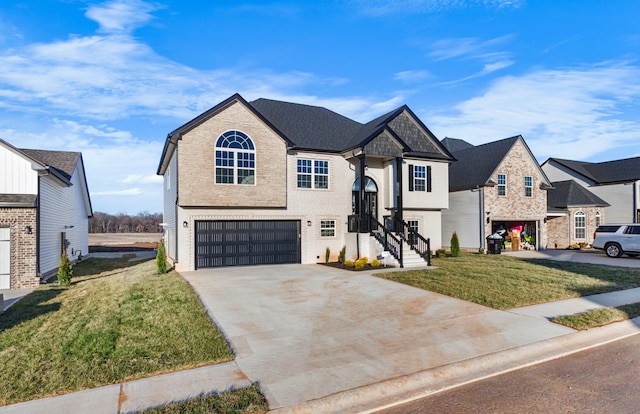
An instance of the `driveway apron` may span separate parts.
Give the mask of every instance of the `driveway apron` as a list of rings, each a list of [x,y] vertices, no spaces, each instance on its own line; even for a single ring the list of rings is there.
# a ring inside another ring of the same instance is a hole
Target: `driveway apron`
[[[568,328],[553,324],[543,319],[496,310],[375,277],[367,272],[350,272],[319,265],[276,265],[209,269],[181,273],[198,294],[210,315],[227,338],[235,352],[238,365],[252,381],[258,381],[272,408],[289,408],[339,392],[524,345],[574,332]]]

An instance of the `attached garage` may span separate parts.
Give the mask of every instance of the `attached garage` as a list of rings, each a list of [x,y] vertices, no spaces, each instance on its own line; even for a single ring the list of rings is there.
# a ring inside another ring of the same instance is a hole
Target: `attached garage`
[[[300,220],[221,220],[217,221],[195,221],[196,235],[196,269],[229,266],[240,266],[266,264],[279,264],[300,263],[301,250],[300,225]]]

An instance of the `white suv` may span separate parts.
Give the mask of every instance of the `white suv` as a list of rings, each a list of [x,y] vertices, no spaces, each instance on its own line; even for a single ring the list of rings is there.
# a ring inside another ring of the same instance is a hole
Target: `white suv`
[[[612,224],[600,225],[596,230],[592,246],[597,249],[603,249],[609,257],[617,258],[625,254],[631,257],[635,257],[640,255],[640,224]]]

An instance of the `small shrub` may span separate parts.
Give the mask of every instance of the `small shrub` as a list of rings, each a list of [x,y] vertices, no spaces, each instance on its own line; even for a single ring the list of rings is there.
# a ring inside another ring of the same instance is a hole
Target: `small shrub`
[[[451,238],[451,255],[454,257],[459,257],[460,255],[460,246],[458,237],[456,232],[454,232]]]
[[[329,262],[330,254],[330,248],[328,247],[326,247],[325,254],[325,263],[328,263]]]
[[[164,243],[164,240],[161,240],[158,245],[156,259],[156,274],[163,274],[167,272],[167,268],[166,251]]]
[[[355,268],[359,270],[364,268],[366,265],[368,261],[368,259],[366,258],[360,258],[362,259],[358,259],[355,263]]]
[[[66,254],[63,253],[60,260],[59,267],[57,275],[58,284],[61,286],[69,286],[71,282],[71,279],[73,275],[72,265],[68,258]]]
[[[340,250],[339,257],[339,262],[343,264],[345,263],[346,251],[346,246],[342,246],[344,247]]]
[[[345,266],[350,267],[354,267],[355,265],[355,263],[354,262],[349,260],[345,260],[344,263]]]
[[[379,260],[377,259],[373,259],[371,262],[371,266],[374,268],[379,268],[380,266],[381,265]]]
[[[446,250],[444,249],[437,249],[436,252],[436,257],[441,258],[447,257],[446,256]]]
[[[588,243],[584,242],[581,242],[578,244],[580,248],[586,248],[588,247]]]

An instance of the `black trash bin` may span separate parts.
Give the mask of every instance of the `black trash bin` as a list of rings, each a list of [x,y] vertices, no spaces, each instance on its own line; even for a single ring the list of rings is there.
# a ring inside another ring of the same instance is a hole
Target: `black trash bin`
[[[504,240],[501,236],[496,234],[492,234],[487,237],[487,248],[488,254],[501,254],[501,252],[503,245]]]

